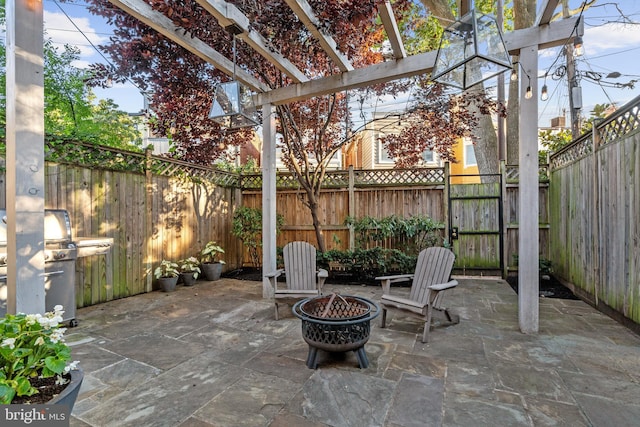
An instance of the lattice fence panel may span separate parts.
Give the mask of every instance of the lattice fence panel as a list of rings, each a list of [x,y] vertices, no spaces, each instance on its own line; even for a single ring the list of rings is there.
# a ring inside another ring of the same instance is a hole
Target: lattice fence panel
[[[372,185],[415,185],[444,184],[444,169],[440,168],[417,168],[415,169],[392,169],[370,170],[363,170],[355,171],[355,183],[357,186]]]
[[[102,168],[120,171],[129,171],[133,172],[144,173],[145,167],[145,157],[144,153],[127,152],[113,148],[102,146],[96,146],[75,141],[55,142],[45,142],[45,156],[46,160],[57,163],[62,163]]]
[[[635,106],[619,115],[612,118],[612,120],[605,122],[602,126],[598,127],[598,131],[600,139],[600,145],[605,145],[612,142],[621,137],[633,131],[639,127],[640,123],[640,106]]]
[[[587,134],[582,137],[560,151],[551,157],[551,161],[550,165],[552,169],[556,169],[562,167],[586,156],[592,153],[592,148],[593,146],[591,134]]]

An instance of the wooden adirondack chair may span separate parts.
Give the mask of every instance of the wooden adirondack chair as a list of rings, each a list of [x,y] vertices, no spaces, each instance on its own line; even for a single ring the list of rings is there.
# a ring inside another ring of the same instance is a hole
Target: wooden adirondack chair
[[[421,251],[418,257],[415,273],[411,274],[377,277],[376,280],[380,280],[383,288],[383,294],[380,301],[382,311],[381,322],[381,327],[385,328],[387,308],[397,309],[410,314],[425,321],[422,342],[428,342],[432,316],[434,312],[445,317],[450,323],[459,323],[459,316],[452,314],[446,309],[441,306],[444,291],[453,288],[459,283],[455,280],[449,280],[455,258],[454,252],[442,247],[431,247]],[[409,299],[391,295],[391,284],[410,280],[413,279]]]
[[[280,269],[272,273],[265,275],[269,280],[274,291],[275,315],[275,319],[279,320],[278,308],[279,302],[290,303],[300,299],[322,294],[322,288],[328,275],[327,271],[323,269],[316,269],[316,248],[307,242],[290,242],[283,248],[284,270]],[[286,287],[282,287],[282,283],[278,284],[277,279],[284,272],[286,279]]]

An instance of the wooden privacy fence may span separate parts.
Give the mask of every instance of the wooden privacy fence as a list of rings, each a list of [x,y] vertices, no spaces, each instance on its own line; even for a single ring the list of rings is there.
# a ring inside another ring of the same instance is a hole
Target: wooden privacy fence
[[[67,209],[71,214],[73,236],[100,236],[114,238],[114,246],[108,255],[83,258],[76,262],[76,286],[77,306],[81,307],[150,291],[154,288],[153,270],[163,259],[176,260],[197,254],[209,239],[218,242],[225,250],[226,271],[239,268],[251,261],[240,241],[231,234],[233,213],[240,206],[261,208],[261,174],[240,175],[143,153],[128,152],[73,141],[46,145],[45,202],[47,208]],[[442,235],[448,239],[448,167],[443,168],[333,171],[327,174],[320,201],[320,215],[328,248],[348,249],[354,246],[354,234],[345,224],[346,216],[380,218],[395,215],[405,218],[414,215],[428,216],[444,224]],[[284,229],[277,242],[278,247],[297,239],[317,244],[309,210],[301,202],[301,192],[292,174],[278,173],[277,211],[285,217]],[[503,168],[504,228],[504,255],[508,265],[515,266],[513,255],[517,249],[517,168]],[[487,257],[486,245],[479,240],[458,254],[457,266],[464,271],[487,267],[477,262]],[[541,247],[546,251],[546,183],[541,183]],[[469,202],[461,207],[462,211],[469,210],[468,217],[479,217],[486,214],[482,205]],[[6,199],[3,192],[0,197],[3,208]],[[0,190],[5,191],[3,175]]]
[[[550,158],[550,185],[549,206],[552,226],[550,239],[554,273],[576,292],[600,309],[623,319],[632,320],[637,325],[640,319],[640,96],[595,126],[592,133],[586,134]]]
[[[449,186],[449,167],[439,168],[372,170],[329,171],[319,201],[319,217],[323,227],[323,235],[327,249],[354,249],[354,232],[344,223],[347,217],[361,218],[367,216],[379,218],[395,215],[405,218],[415,215],[427,216],[444,224],[442,237],[450,241],[449,230],[450,217],[448,197],[452,190]],[[470,244],[456,250],[456,267],[460,272],[470,273],[487,270],[495,271],[501,255],[505,261],[504,269],[517,270],[516,258],[518,247],[518,167],[503,167],[501,171],[503,186],[497,190],[503,200],[503,222],[501,232],[504,236],[503,254],[498,247],[489,250],[480,232],[467,240]],[[277,179],[276,209],[285,218],[281,233],[277,238],[277,246],[282,247],[288,242],[302,240],[318,246],[310,212],[303,202],[304,193],[291,173],[279,173]],[[469,231],[487,231],[477,229],[480,223],[477,219],[499,213],[487,211],[477,197],[463,197],[478,192],[479,187],[493,184],[453,184],[453,192],[464,198],[457,210],[461,217],[472,218],[464,223]],[[243,206],[262,209],[261,174],[241,176]],[[542,168],[540,191],[540,237],[541,257],[548,259],[548,224],[546,168]],[[245,255],[245,263],[250,264],[249,256]],[[495,216],[490,222],[499,220]]]
[[[45,201],[46,208],[68,209],[71,217],[73,236],[101,236],[114,238],[114,245],[108,255],[82,258],[76,262],[76,295],[78,307],[85,306],[150,291],[154,288],[152,271],[163,259],[176,260],[197,254],[210,239],[218,242],[226,251],[223,258],[231,270],[242,264],[242,247],[240,242],[230,234],[233,211],[241,202],[237,175],[151,155],[147,153],[137,153],[73,142],[46,146]],[[1,191],[5,190],[5,181],[2,175]],[[3,193],[0,198],[3,208],[6,200]]]

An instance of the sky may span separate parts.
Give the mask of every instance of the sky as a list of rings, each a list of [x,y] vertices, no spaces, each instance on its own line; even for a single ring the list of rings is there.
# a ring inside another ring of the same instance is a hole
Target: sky
[[[581,79],[583,115],[588,117],[595,104],[613,104],[620,106],[640,95],[640,61],[635,60],[640,53],[640,0],[599,0],[584,12],[584,54],[576,59],[576,66]],[[92,45],[107,44],[112,31],[103,18],[89,14],[84,3],[80,0],[75,3],[59,3],[53,0],[44,0],[46,34],[61,48],[66,43],[74,44],[81,49],[81,59],[75,66],[84,67],[91,63],[106,61]],[[566,115],[568,120],[569,102],[567,77],[558,79],[556,71],[566,64],[560,47],[539,51],[538,85],[540,89],[546,82],[550,99],[539,102],[539,127],[549,126],[553,117]],[[121,110],[132,113],[140,112],[144,107],[143,95],[132,83],[116,84],[110,89],[93,89],[99,98],[112,98]],[[369,106],[380,111],[385,110],[402,109],[397,100],[377,100],[375,106]],[[581,1],[569,0],[570,8],[580,10]],[[605,77],[612,73],[620,73],[619,77]],[[598,84],[592,77],[602,77]]]

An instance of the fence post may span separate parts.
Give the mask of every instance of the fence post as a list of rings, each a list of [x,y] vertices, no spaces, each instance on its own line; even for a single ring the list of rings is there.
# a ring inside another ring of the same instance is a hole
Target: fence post
[[[152,210],[153,204],[153,184],[152,161],[152,150],[146,147],[145,152],[145,234],[145,241],[146,241],[144,258],[145,262],[145,266],[144,270],[146,283],[145,288],[146,292],[152,292],[152,282],[153,278],[152,273],[152,237],[153,229],[152,225],[153,219],[153,214]]]
[[[507,194],[507,174],[505,161],[501,159],[500,164],[501,181],[500,196],[501,200],[500,204],[502,211],[502,220],[500,225],[501,229],[500,243],[502,254],[502,278],[506,280],[508,276],[508,266],[509,264],[507,243],[508,231],[508,221],[506,220],[508,216],[507,204],[504,202]]]
[[[449,210],[450,202],[449,198],[450,192],[450,164],[448,161],[444,163],[444,182],[442,199],[443,207],[443,218],[445,226],[445,238],[449,243],[452,249],[453,247],[453,242],[451,239],[451,235],[449,215],[450,214]]]
[[[353,165],[350,165],[348,169],[349,173],[348,190],[348,208],[349,216],[355,219],[356,214],[355,203],[355,177]],[[349,225],[349,250],[355,250],[355,234],[353,225]]]
[[[599,306],[600,262],[600,230],[599,207],[599,190],[600,182],[598,169],[599,165],[597,151],[600,144],[600,138],[598,130],[598,126],[603,119],[596,119],[593,124],[592,131],[592,171],[593,177],[592,188],[593,200],[592,209],[593,235],[592,243],[591,247],[593,263],[593,268],[592,272],[593,276],[594,286],[595,307]]]

